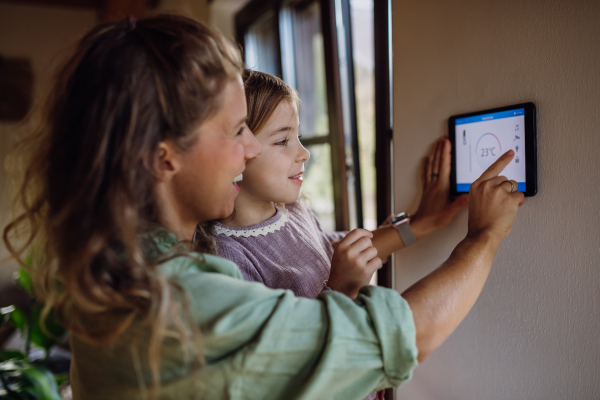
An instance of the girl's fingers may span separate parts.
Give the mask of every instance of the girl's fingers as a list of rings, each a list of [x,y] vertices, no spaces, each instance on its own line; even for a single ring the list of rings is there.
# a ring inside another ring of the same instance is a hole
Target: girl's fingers
[[[370,237],[362,237],[357,240],[353,242],[348,244],[341,249],[346,253],[347,258],[352,259],[358,257],[362,252],[370,247],[372,247],[372,243]],[[339,248],[342,246],[338,246],[338,250]]]
[[[368,230],[364,229],[354,229],[343,238],[339,243],[338,248],[345,248],[351,245],[358,240],[364,237],[371,238],[373,237],[373,233]]]
[[[378,251],[375,247],[371,246],[370,247],[366,249],[361,252],[358,258],[358,261],[363,263],[366,264],[376,257],[378,253]]]
[[[372,260],[368,262],[366,266],[368,271],[370,271],[371,276],[372,274],[372,273],[381,268],[383,264],[381,259],[378,257],[376,257],[372,259]]]

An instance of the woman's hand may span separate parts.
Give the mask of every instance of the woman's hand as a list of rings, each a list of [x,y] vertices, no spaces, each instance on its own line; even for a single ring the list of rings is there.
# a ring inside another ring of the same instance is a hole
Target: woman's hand
[[[402,294],[409,304],[413,314],[417,335],[418,361],[422,362],[452,333],[474,305],[490,272],[494,258],[502,239],[507,236],[516,217],[519,206],[525,201],[523,193],[516,191],[517,183],[498,175],[513,159],[515,153],[511,150],[502,156],[471,185],[469,204],[469,230],[466,238],[455,248],[450,257],[442,266],[416,283]]]
[[[422,172],[422,176],[423,194],[418,209],[411,217],[411,227],[417,239],[419,239],[436,230],[447,226],[454,218],[458,212],[468,204],[468,195],[462,195],[453,202],[449,195],[449,179],[451,167],[451,142],[444,137],[439,139],[434,143],[431,154],[423,159]]]
[[[499,242],[509,234],[517,214],[518,209],[524,202],[524,194],[517,191],[518,183],[513,180],[509,180],[504,176],[497,175],[510,163],[514,156],[514,151],[509,150],[484,172],[479,179],[472,184],[470,191],[471,200],[469,206],[468,237],[476,237],[482,234],[490,235]]]
[[[352,298],[356,298],[361,287],[368,285],[373,273],[382,266],[382,261],[377,256],[378,251],[372,244],[371,239],[373,235],[370,231],[363,229],[355,229],[349,233],[338,243],[333,255],[329,280],[328,285],[331,289],[343,293]]]

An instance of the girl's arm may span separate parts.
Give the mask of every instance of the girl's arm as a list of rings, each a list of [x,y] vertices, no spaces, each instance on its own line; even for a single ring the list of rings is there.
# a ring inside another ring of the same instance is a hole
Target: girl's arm
[[[449,195],[449,178],[451,166],[451,143],[445,136],[434,143],[431,154],[423,159],[422,174],[423,193],[417,212],[411,216],[410,226],[417,240],[435,231],[448,225],[454,218],[458,212],[468,204],[468,195],[464,195],[453,201]],[[384,259],[388,257],[394,252],[404,247],[399,235],[395,229],[389,225],[380,227],[373,232],[373,245],[378,251],[378,257]]]

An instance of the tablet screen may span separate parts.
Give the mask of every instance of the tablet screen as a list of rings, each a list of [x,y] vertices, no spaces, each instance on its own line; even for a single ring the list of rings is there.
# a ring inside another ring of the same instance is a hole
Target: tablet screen
[[[500,174],[518,182],[518,191],[526,192],[525,134],[525,108],[518,108],[512,110],[496,112],[461,118],[456,118],[455,123],[456,184],[457,192],[468,192],[471,185],[490,166],[503,154],[512,148],[515,152],[515,156],[511,162]]]

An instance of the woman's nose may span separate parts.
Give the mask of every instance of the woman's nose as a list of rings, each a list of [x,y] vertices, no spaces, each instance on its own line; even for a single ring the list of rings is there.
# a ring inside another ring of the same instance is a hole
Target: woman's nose
[[[247,128],[244,133],[245,137],[243,143],[245,151],[245,159],[248,160],[256,157],[261,154],[262,148],[253,133]]]

